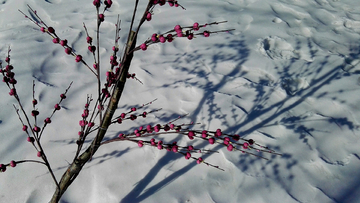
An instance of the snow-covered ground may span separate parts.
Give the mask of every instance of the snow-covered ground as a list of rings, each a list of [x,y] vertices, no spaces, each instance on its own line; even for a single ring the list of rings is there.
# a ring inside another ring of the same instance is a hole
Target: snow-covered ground
[[[235,152],[229,152],[223,147],[215,147],[220,153],[202,156],[209,162],[224,168],[225,172],[184,159],[182,155],[160,151],[151,147],[139,148],[135,143],[119,142],[102,146],[63,196],[61,203],[165,202],[202,202],[251,202],[255,203],[302,202],[330,203],[335,202],[360,202],[360,144],[359,140],[360,102],[360,3],[356,0],[185,0],[179,2],[187,9],[156,6],[152,21],[146,22],[141,29],[138,44],[148,39],[154,33],[160,33],[172,29],[177,24],[185,26],[198,22],[202,24],[227,20],[227,23],[209,27],[208,30],[237,29],[229,33],[212,34],[209,38],[199,37],[193,40],[177,39],[173,43],[157,44],[135,53],[130,72],[135,73],[144,84],[132,80],[128,81],[120,106],[125,109],[143,104],[158,98],[148,109],[163,108],[145,119],[111,127],[107,138],[112,138],[123,132],[132,132],[136,127],[147,124],[165,123],[187,113],[178,123],[201,123],[196,129],[215,130],[220,127],[226,133],[236,133],[247,138],[251,138],[283,154],[282,157],[265,154],[269,161]],[[82,23],[86,24],[90,35],[94,35],[96,16],[92,0],[1,0],[0,5],[0,59],[5,59],[8,47],[12,46],[11,59],[18,82],[17,90],[26,109],[32,110],[32,80],[36,83],[35,94],[39,99],[39,121],[48,116],[70,82],[74,81],[60,112],[56,113],[41,140],[58,180],[72,160],[76,147],[78,124],[88,94],[96,95],[97,90],[96,79],[89,70],[64,53],[63,48],[52,43],[51,39],[21,14],[18,9],[28,13],[27,4],[31,5],[48,25],[53,26],[61,38],[66,38],[74,49],[92,65],[92,56],[87,52],[86,36]],[[25,163],[0,174],[0,202],[31,203],[48,202],[56,188],[51,177],[43,165]],[[13,107],[15,100],[8,95],[9,89],[3,83],[0,87],[0,163],[8,163],[12,160],[37,159],[36,152],[27,141]],[[121,21],[121,48],[126,40],[135,1],[117,0],[105,15],[105,21],[101,26],[102,61],[107,62],[113,45],[116,19],[119,13]],[[200,140],[191,141],[180,135],[163,135],[162,139],[186,144],[190,143],[199,148],[213,148],[208,144]],[[147,0],[140,0],[139,11],[144,11]]]

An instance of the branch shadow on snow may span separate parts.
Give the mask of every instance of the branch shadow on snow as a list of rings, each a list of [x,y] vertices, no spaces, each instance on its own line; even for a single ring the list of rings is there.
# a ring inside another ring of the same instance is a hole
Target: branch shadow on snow
[[[242,70],[242,65],[246,62],[249,55],[249,50],[244,40],[235,40],[226,45],[221,44],[217,44],[211,49],[232,49],[238,51],[233,55],[227,55],[220,53],[214,55],[211,62],[209,63],[212,68],[216,67],[219,63],[226,61],[236,61],[236,67],[216,83],[209,79],[210,74],[198,69],[202,64],[198,64],[191,71],[181,66],[181,58],[185,58],[188,61],[199,61],[203,56],[196,52],[179,56],[175,61],[180,63],[174,69],[194,74],[207,82],[201,84],[190,80],[184,80],[186,84],[204,89],[204,93],[194,112],[191,115],[191,120],[195,123],[198,121],[204,106],[208,106],[207,112],[209,120],[216,119],[221,121],[221,125],[224,126],[223,132],[239,134],[244,137],[256,132],[270,139],[278,139],[274,135],[267,133],[263,129],[273,125],[283,125],[289,130],[293,132],[291,136],[297,136],[304,143],[309,145],[308,141],[309,137],[315,137],[317,129],[308,126],[303,122],[308,120],[311,116],[305,114],[297,115],[288,114],[294,109],[303,104],[308,97],[323,98],[331,92],[322,92],[322,87],[326,86],[337,80],[345,78],[353,74],[345,70],[346,62],[339,65],[334,65],[331,61],[330,56],[324,56],[321,66],[313,67],[311,62],[304,62],[302,69],[298,72],[291,72],[294,65],[300,61],[299,59],[290,59],[276,67],[280,81],[287,78],[308,77],[312,77],[308,87],[294,91],[290,91],[279,82],[274,84],[265,79],[261,79],[257,82],[252,81],[247,78],[245,70]],[[291,152],[282,151],[283,147],[280,145],[269,145],[268,147],[284,154],[278,159],[273,154],[268,162],[255,157],[239,155],[239,161],[236,165],[243,173],[258,171],[264,175],[273,179],[288,192],[293,199],[298,201],[297,197],[292,195],[291,191],[288,191],[289,186],[283,181],[284,174],[280,172],[284,170],[288,171],[285,178],[292,183],[297,174],[293,171],[294,167],[298,167],[299,161]],[[172,174],[156,184],[145,190],[152,181],[163,166],[181,157],[172,153],[168,153],[159,160],[128,194],[121,202],[138,202],[142,201],[183,175],[197,165],[195,162],[190,163]],[[215,94],[220,93],[231,97],[237,100],[246,100],[247,98],[240,94],[229,94],[222,92],[222,89],[231,78],[242,77],[249,81],[249,87],[255,92],[256,96],[250,109],[240,105],[233,105],[237,108],[244,112],[244,116],[233,115],[236,124],[229,124],[226,119],[224,114],[218,106],[216,101]],[[358,127],[347,117],[335,117],[320,115],[324,117],[322,122],[326,122],[330,125],[334,125],[352,131]],[[269,99],[279,85],[287,95],[278,101],[273,102]],[[184,82],[179,80],[171,84],[164,84],[164,87],[174,86]],[[329,197],[336,202],[341,200],[345,196]],[[197,148],[203,148],[209,145],[204,142]],[[340,98],[333,97],[332,99],[344,103]],[[218,145],[213,150],[220,150],[223,146]],[[254,165],[259,165],[262,167],[256,168],[248,167]],[[344,195],[355,191],[347,190]],[[201,156],[206,159],[209,155]],[[312,58],[317,54],[314,51]],[[301,49],[299,43],[297,49]],[[311,46],[310,42],[307,46]],[[270,184],[266,184],[268,188]]]

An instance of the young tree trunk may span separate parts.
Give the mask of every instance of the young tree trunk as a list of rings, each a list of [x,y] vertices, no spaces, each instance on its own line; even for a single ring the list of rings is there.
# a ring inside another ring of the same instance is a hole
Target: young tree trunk
[[[97,135],[88,148],[81,155],[76,158],[63,175],[59,183],[59,187],[57,188],[50,201],[50,203],[57,203],[61,197],[70,185],[76,178],[79,174],[83,167],[91,158],[93,156],[100,146],[100,144],[104,137],[107,131],[108,127],[111,123],[112,118],[118,106],[118,103],[123,92],[128,72],[133,56],[132,50],[136,47],[136,36],[133,30],[128,38],[127,47],[122,60],[122,67],[120,73],[120,77],[113,92],[107,108],[105,112],[104,117],[97,133]]]

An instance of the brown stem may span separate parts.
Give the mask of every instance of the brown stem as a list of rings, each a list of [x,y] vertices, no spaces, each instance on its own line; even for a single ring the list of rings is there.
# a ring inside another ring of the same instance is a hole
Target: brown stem
[[[135,32],[131,32],[127,44],[127,48],[124,54],[123,61],[123,66],[122,70],[120,74],[120,78],[117,82],[116,86],[113,91],[112,95],[98,131],[96,136],[89,147],[77,158],[76,158],[63,175],[59,183],[59,189],[58,187],[49,203],[57,203],[60,199],[63,194],[79,174],[85,164],[90,160],[92,156],[98,149],[107,131],[108,127],[111,123],[111,120],[118,106],[119,101],[125,86],[126,78],[133,56],[133,53],[128,54],[128,52],[134,48],[136,44]]]

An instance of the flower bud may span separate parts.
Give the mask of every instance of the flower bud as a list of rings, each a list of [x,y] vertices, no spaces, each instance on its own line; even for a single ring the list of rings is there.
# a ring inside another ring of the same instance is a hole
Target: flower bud
[[[140,45],[140,47],[144,52],[147,48],[147,45],[144,43]]]
[[[60,43],[62,46],[66,46],[67,44],[67,40],[65,39],[63,40],[61,40]]]
[[[55,31],[53,27],[48,27],[48,32],[53,34],[54,32],[55,34]]]
[[[82,61],[82,56],[81,55],[77,55],[75,59],[76,62],[78,62]]]

